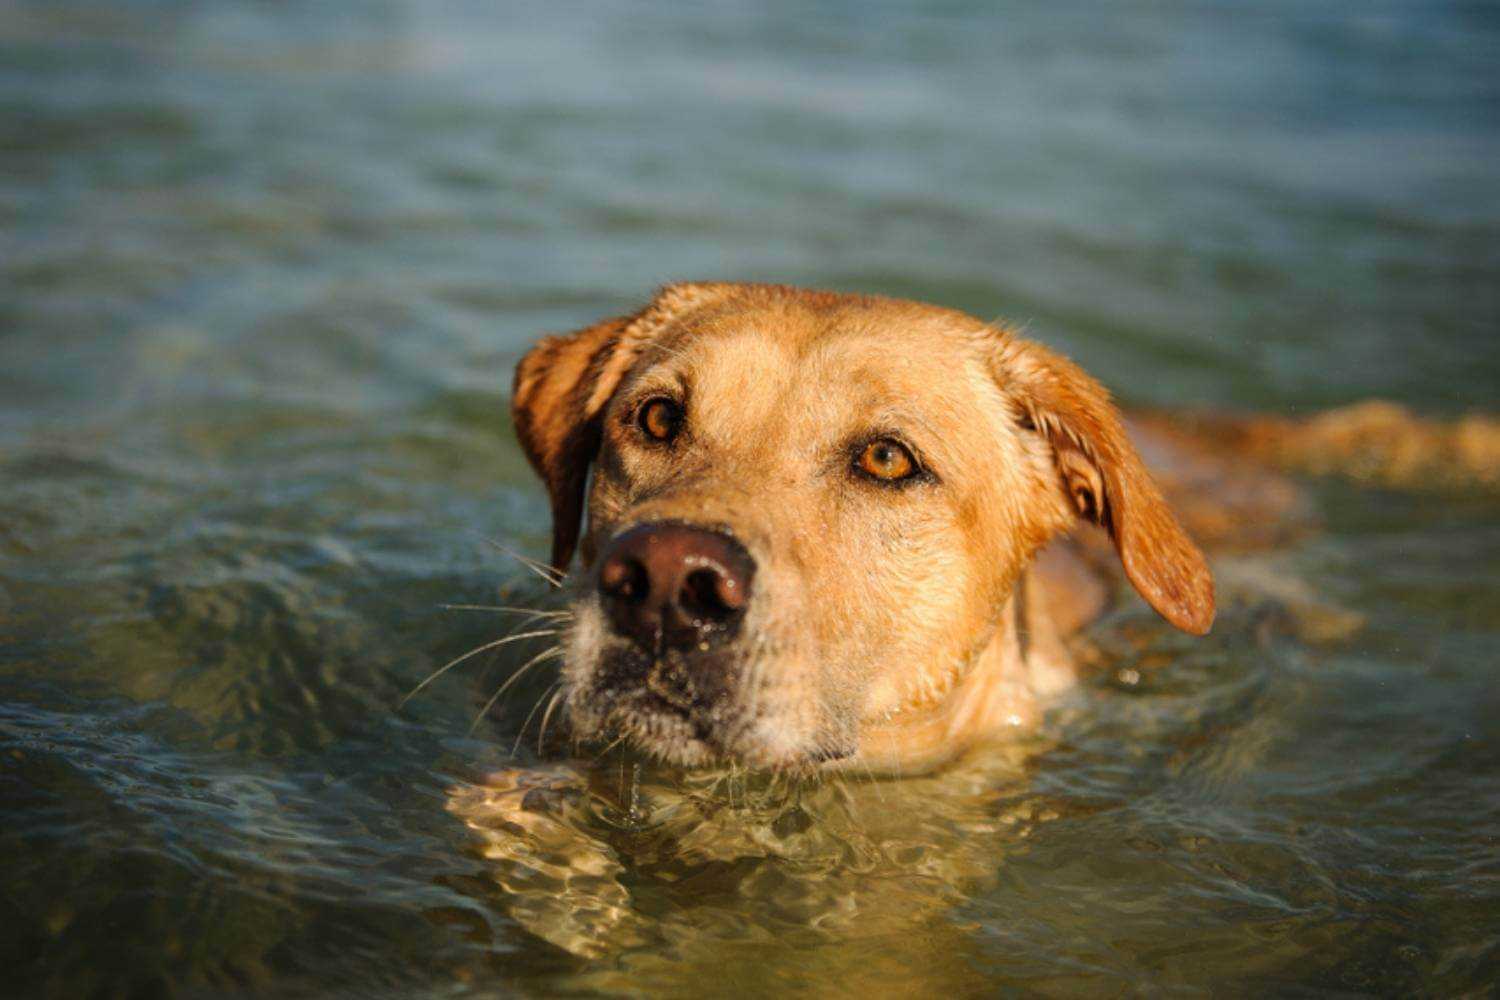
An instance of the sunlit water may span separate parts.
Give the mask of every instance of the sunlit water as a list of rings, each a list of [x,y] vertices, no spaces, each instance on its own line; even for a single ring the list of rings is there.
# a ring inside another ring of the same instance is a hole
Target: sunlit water
[[[1172,991],[1488,992],[1500,976],[1500,714],[1494,674],[1500,619],[1500,500],[1491,495],[1402,495],[1315,484],[1324,532],[1238,570],[1299,580],[1367,625],[1336,642],[1309,643],[1272,603],[1232,602],[1206,641],[1177,636],[1132,603],[1093,630],[1099,666],[1035,737],[930,779],[801,788],[655,771],[614,755],[569,766],[538,758],[536,705],[553,678],[536,670],[470,731],[486,698],[550,637],[475,658],[396,707],[431,670],[517,622],[439,604],[549,601],[542,586],[486,540],[542,554],[547,513],[504,418],[509,369],[533,337],[634,306],[654,283],[686,277],[760,278],[904,294],[1026,322],[1136,403],[1300,410],[1378,394],[1442,414],[1500,406],[1500,22],[1489,5],[1416,3],[1046,5],[1001,15],[982,5],[597,5],[568,14],[559,5],[0,3],[0,951],[8,993],[401,994],[630,992],[963,996],[1004,989],[1054,995]],[[530,797],[513,786],[516,764],[556,786]]]

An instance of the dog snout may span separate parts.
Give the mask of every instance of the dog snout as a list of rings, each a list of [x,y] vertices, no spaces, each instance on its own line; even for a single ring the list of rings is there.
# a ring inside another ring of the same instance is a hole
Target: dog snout
[[[652,655],[718,644],[735,634],[748,606],[755,562],[743,545],[727,533],[678,522],[662,521],[639,525],[617,536],[601,556],[597,587],[614,629]]]

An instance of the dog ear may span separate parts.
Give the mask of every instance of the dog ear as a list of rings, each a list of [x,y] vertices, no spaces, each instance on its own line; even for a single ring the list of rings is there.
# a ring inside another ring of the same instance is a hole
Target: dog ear
[[[1214,584],[1203,555],[1178,522],[1124,431],[1119,413],[1111,403],[1107,391],[1072,362],[1040,346],[1006,335],[1001,341],[996,361],[1002,384],[1017,404],[1022,425],[1042,436],[1050,447],[1059,485],[1077,516],[1102,524],[1109,532],[1129,580],[1142,597],[1170,623],[1185,632],[1200,635],[1209,631],[1215,615]]]
[[[722,296],[732,286],[724,284],[679,284],[663,287],[645,308],[630,316],[609,319],[569,334],[544,338],[525,355],[515,370],[511,409],[518,441],[547,488],[553,517],[552,567],[565,573],[580,535],[588,468],[599,448],[603,410],[637,357],[667,326],[688,312]]]

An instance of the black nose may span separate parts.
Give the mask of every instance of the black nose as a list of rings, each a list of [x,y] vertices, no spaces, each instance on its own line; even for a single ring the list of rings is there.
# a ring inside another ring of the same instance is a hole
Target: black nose
[[[597,586],[614,628],[651,654],[717,644],[735,633],[748,605],[755,563],[742,544],[728,534],[677,522],[665,521],[642,524],[623,533],[612,541],[601,558]]]

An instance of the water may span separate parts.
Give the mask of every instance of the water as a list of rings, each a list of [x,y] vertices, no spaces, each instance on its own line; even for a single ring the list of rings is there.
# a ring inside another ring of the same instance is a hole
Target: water
[[[396,711],[402,696],[439,664],[512,626],[440,603],[544,600],[543,588],[484,540],[544,553],[546,508],[504,420],[509,369],[533,337],[636,305],[655,283],[691,276],[768,279],[904,294],[1026,322],[1138,404],[1301,411],[1378,395],[1444,415],[1500,403],[1500,16],[1486,3],[1051,4],[999,14],[980,4],[661,5],[0,3],[0,923],[8,990],[41,995],[712,992],[733,984],[749,995],[1206,992],[1487,993],[1500,976],[1500,702],[1493,676],[1500,620],[1500,497],[1314,487],[1323,533],[1253,562],[1365,617],[1356,635],[1314,644],[1262,602],[1231,606],[1208,641],[1177,638],[1132,604],[1094,630],[1104,664],[1031,741],[924,782],[799,790],[647,772],[610,757],[524,815],[562,854],[517,859],[505,788],[480,784],[511,761],[540,767],[527,714],[551,678],[530,679],[470,733],[483,700],[540,645],[466,663]],[[605,861],[592,882],[544,866],[591,849]],[[593,913],[592,939],[558,920]]]

